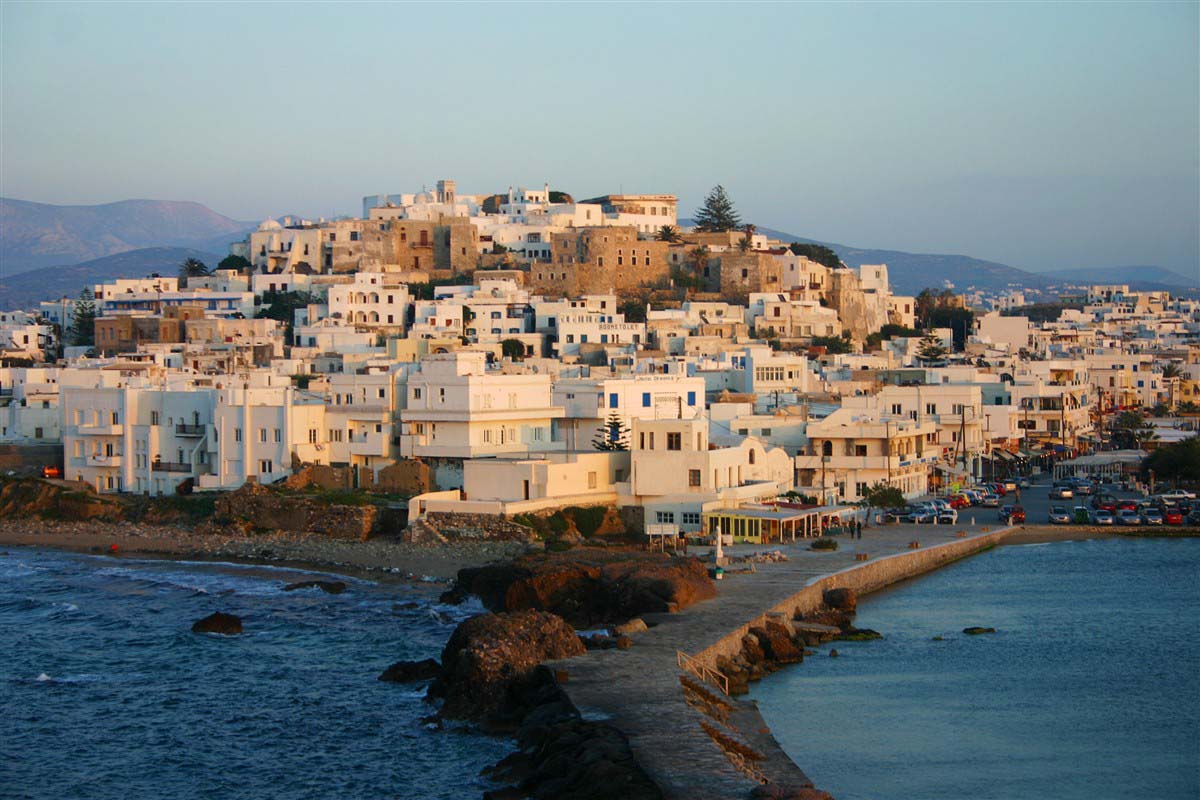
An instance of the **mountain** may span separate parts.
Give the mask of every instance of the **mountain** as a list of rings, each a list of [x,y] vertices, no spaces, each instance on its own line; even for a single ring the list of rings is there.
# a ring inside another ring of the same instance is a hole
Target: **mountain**
[[[128,251],[74,265],[46,267],[11,275],[6,273],[0,276],[0,310],[35,308],[38,302],[54,300],[63,296],[75,298],[84,287],[116,278],[142,278],[151,274],[176,275],[180,264],[187,258],[196,258],[214,268],[222,256],[194,249],[173,247],[154,247]]]
[[[255,224],[235,220],[217,213],[199,203],[149,200],[130,200],[93,206],[59,206],[0,197],[0,277],[9,278],[18,273],[42,267],[78,263],[143,248],[180,247],[225,254],[229,243],[241,239]]]
[[[1119,267],[1058,270],[1042,274],[1056,279],[1074,283],[1125,284],[1155,284],[1167,287],[1200,288],[1200,275],[1194,275],[1190,278],[1167,269],[1155,266],[1117,266]]]
[[[856,267],[866,264],[887,264],[890,285],[899,294],[915,295],[925,288],[941,289],[949,280],[959,292],[972,287],[978,289],[996,291],[1008,288],[1044,289],[1055,282],[1046,276],[1009,266],[964,255],[911,253],[902,251],[865,248],[814,240],[767,228],[757,228],[758,232],[776,239],[821,244],[834,250],[846,265]]]

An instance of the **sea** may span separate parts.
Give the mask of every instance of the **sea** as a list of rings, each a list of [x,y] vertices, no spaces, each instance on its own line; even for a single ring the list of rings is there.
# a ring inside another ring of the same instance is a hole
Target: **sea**
[[[376,677],[394,660],[437,657],[457,622],[483,609],[477,606],[445,606],[436,602],[436,587],[408,582],[380,582],[267,566],[107,557],[38,549],[12,549],[0,555],[0,796],[8,800],[129,800],[137,798],[478,798],[490,785],[479,772],[512,749],[509,740],[481,735],[465,725],[433,730],[421,687],[380,682]],[[191,623],[216,611],[240,615],[246,633],[230,637],[191,633]],[[314,589],[284,592],[286,583],[314,579],[342,579],[349,588],[336,596]]]
[[[817,785],[841,800],[1012,800],[1096,800],[1135,797],[1196,800],[1200,790],[1200,539],[1112,539],[1003,546],[861,599],[856,624],[883,633],[883,640],[823,645],[818,654],[755,685],[751,695],[781,746]],[[961,632],[967,626],[994,627],[997,633],[969,637]]]

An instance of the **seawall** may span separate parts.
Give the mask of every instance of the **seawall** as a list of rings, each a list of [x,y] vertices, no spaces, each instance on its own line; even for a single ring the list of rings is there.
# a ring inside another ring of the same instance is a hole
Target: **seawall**
[[[787,562],[759,565],[755,574],[729,575],[718,584],[718,598],[674,614],[648,615],[651,630],[637,636],[630,650],[593,651],[583,657],[558,662],[555,666],[568,674],[563,689],[586,716],[609,720],[625,733],[640,764],[668,798],[745,800],[755,786],[765,783],[797,787],[812,784],[774,740],[753,703],[724,697],[711,684],[706,687],[728,710],[714,715],[693,691],[684,692],[677,657],[682,651],[715,668],[716,657],[740,650],[742,636],[768,614],[781,613],[790,619],[795,611],[815,610],[827,588],[848,587],[863,595],[993,547],[1013,530],[964,526],[899,526],[867,529],[862,540],[841,539],[838,552],[809,551],[804,541],[779,547],[790,556]],[[748,760],[726,755],[741,748],[752,755]],[[908,543],[920,539],[921,547],[911,550]]]
[[[763,613],[728,633],[692,656],[711,668],[715,668],[718,656],[734,656],[741,650],[743,638],[752,627],[761,625],[766,617],[779,613],[789,620],[797,613],[809,613],[821,607],[824,591],[835,588],[850,588],[861,596],[899,582],[939,568],[962,558],[990,549],[1016,529],[1007,528],[1002,530],[977,535],[926,548],[922,548],[861,563],[812,580],[793,595],[765,609]]]

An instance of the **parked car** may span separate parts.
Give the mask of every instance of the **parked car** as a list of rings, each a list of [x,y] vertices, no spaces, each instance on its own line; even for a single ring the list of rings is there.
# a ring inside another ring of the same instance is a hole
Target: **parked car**
[[[1155,508],[1148,508],[1141,511],[1140,516],[1140,522],[1144,525],[1164,525],[1164,518],[1161,512]]]
[[[1138,505],[1138,501],[1131,499],[1124,499],[1116,501],[1115,508],[1116,512],[1125,511],[1132,511],[1136,512]]]
[[[1118,501],[1114,496],[1106,494],[1100,494],[1094,496],[1091,502],[1092,509],[1103,509],[1110,512],[1116,511]]]
[[[41,477],[51,479],[60,479],[63,477],[61,468],[56,465],[46,465],[41,468]]]
[[[990,485],[990,489],[996,494],[1001,497],[1005,497],[1008,492],[1003,483],[996,483]]]
[[[1135,509],[1122,509],[1117,512],[1116,520],[1118,525],[1127,526],[1137,526],[1141,524],[1141,518]]]
[[[1093,494],[1093,486],[1091,482],[1085,479],[1081,479],[1074,482],[1073,489],[1076,495],[1089,496]]]
[[[1017,487],[1021,489],[1027,489],[1031,487],[1031,482],[1028,476],[1022,476],[1017,482]]]
[[[970,498],[964,494],[958,494],[953,496],[949,499],[949,503],[952,508],[956,509],[969,508],[972,504]]]
[[[1016,505],[1018,506],[1012,506],[1006,521],[1009,525],[1018,524],[1023,524],[1026,520],[1026,512],[1022,506]]]
[[[1192,511],[1185,519],[1187,525],[1200,525],[1200,507]]]
[[[1192,500],[1196,499],[1195,493],[1190,492],[1183,490],[1176,489],[1169,492],[1163,493],[1159,495],[1165,499],[1180,500]]]
[[[1050,524],[1069,524],[1072,520],[1072,514],[1068,513],[1065,507],[1061,506],[1052,506],[1049,511],[1048,520]]]
[[[1064,485],[1054,485],[1049,492],[1049,499],[1054,500],[1058,499],[1060,500],[1071,499],[1075,496],[1073,490],[1070,486]]]
[[[1184,521],[1184,514],[1177,509],[1172,508],[1163,513],[1163,522],[1167,525],[1182,525]]]
[[[1095,525],[1114,525],[1114,515],[1112,511],[1105,509],[1095,509],[1091,515],[1091,523]]]
[[[1092,515],[1090,510],[1085,506],[1076,506],[1073,510],[1073,522],[1076,524],[1089,524],[1092,520]]]
[[[952,508],[948,508],[939,511],[936,516],[936,520],[938,524],[956,524],[958,519],[958,511]]]
[[[1000,508],[1000,496],[994,493],[988,493],[983,496],[980,505],[986,508]]]

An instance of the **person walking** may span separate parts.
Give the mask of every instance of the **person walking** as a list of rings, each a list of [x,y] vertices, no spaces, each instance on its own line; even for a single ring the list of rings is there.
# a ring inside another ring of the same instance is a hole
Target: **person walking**
[[[861,520],[855,519],[855,533],[857,539],[861,540],[862,536],[862,524]]]

